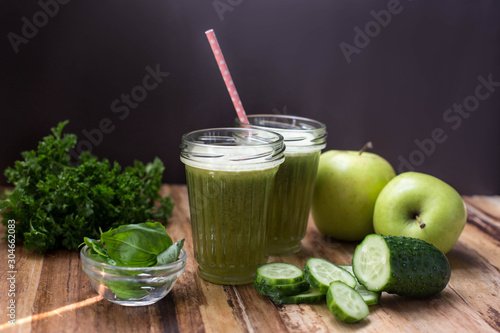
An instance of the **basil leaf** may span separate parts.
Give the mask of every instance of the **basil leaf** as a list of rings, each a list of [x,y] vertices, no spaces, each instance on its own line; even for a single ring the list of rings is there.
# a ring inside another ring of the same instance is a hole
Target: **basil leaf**
[[[84,237],[84,242],[89,248],[88,252],[87,253],[87,257],[98,262],[105,263],[111,265],[115,265],[116,267],[116,262],[111,258],[109,256],[107,252],[107,250],[99,240],[87,238],[88,237]]]
[[[168,248],[157,256],[157,265],[163,265],[168,264],[174,262],[178,259],[180,252],[183,246],[184,242],[184,238],[180,241],[175,243]]]
[[[103,244],[96,239],[91,239],[87,237],[84,237],[84,241],[87,246],[92,250],[98,254],[105,257],[109,257],[108,252],[107,254],[107,249],[103,247]]]
[[[98,262],[103,263],[110,265],[116,266],[116,262],[112,259],[110,257],[106,257],[96,253],[96,252],[89,250],[86,256],[93,260]]]
[[[129,300],[139,300],[149,295],[151,291],[147,289],[142,289],[143,285],[130,281],[120,281],[117,280],[113,281],[106,281],[104,282],[112,291],[118,299]]]
[[[105,244],[110,257],[114,259],[119,266],[134,267],[145,267],[157,265],[157,256],[172,245],[172,241],[162,224],[158,222],[146,222],[144,223],[125,225],[108,231],[101,234],[101,242]]]

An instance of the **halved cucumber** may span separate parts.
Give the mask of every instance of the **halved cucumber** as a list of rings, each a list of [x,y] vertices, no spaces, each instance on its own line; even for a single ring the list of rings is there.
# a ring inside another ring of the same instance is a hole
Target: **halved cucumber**
[[[279,296],[271,297],[271,300],[276,303],[283,304],[309,304],[318,303],[324,301],[326,297],[326,295],[311,287],[310,286],[309,290],[296,295],[286,296]]]
[[[261,266],[257,269],[255,280],[258,283],[271,285],[286,284],[291,284],[303,281],[304,279],[304,273],[301,269],[294,265],[285,263],[269,263]]]
[[[309,283],[303,281],[291,284],[271,285],[259,283],[255,280],[253,286],[255,290],[257,290],[260,294],[272,297],[279,297],[295,295],[302,293],[309,289]]]
[[[381,292],[377,292],[371,291],[367,289],[362,285],[358,282],[357,283],[355,289],[362,297],[367,305],[373,305],[378,304],[381,294]],[[351,265],[340,265],[338,266],[344,269],[350,273],[356,278]]]
[[[308,281],[310,285],[319,291],[326,294],[331,282],[336,281],[341,281],[353,288],[355,287],[357,282],[353,275],[340,267],[324,259],[318,258],[310,258],[306,263],[304,268],[306,281]]]
[[[445,255],[434,246],[420,239],[398,236],[389,236],[372,234],[367,236],[356,248],[353,257],[353,270],[358,281],[370,291],[384,291],[405,296],[422,298],[432,296],[445,288],[450,278],[451,270],[449,263]]]
[[[359,293],[351,287],[340,281],[335,281],[330,284],[326,295],[327,305],[331,313],[341,321],[349,323],[354,323],[359,321],[368,316],[369,310],[367,305]]]

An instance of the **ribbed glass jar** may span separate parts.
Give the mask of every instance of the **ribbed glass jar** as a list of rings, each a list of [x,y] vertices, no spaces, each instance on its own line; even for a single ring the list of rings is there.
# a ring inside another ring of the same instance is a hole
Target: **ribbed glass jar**
[[[263,129],[273,131],[282,135],[286,146],[285,161],[280,167],[276,177],[270,207],[268,211],[268,227],[267,246],[269,255],[288,255],[298,252],[301,248],[301,241],[305,236],[313,192],[318,166],[321,149],[325,148],[327,134],[325,124],[311,119],[301,117],[285,115],[259,115],[248,115],[249,125],[236,120],[237,125],[243,128]]]
[[[266,241],[267,224],[266,219],[269,201],[274,179],[280,165],[284,160],[284,149],[283,137],[277,133],[256,129],[232,128],[217,128],[197,131],[185,134],[182,138],[181,151],[181,161],[185,164],[190,210],[194,252],[198,265],[198,273],[205,280],[219,284],[242,284],[252,282],[257,268],[267,262]]]

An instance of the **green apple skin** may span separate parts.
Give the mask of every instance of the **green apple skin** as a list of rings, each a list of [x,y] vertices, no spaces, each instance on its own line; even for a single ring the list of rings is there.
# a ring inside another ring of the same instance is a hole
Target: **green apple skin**
[[[320,158],[317,177],[314,190],[311,209],[314,222],[320,232],[339,240],[350,241],[360,241],[367,235],[374,232],[373,223],[373,214],[375,202],[381,190],[396,175],[393,167],[384,159],[378,155],[368,152],[364,152],[360,155],[358,151],[347,151],[331,150],[322,154]]]
[[[434,245],[445,254],[450,251],[457,241],[466,224],[467,216],[466,207],[459,193],[448,184],[437,178],[426,174],[415,172],[405,172],[392,179],[381,192],[376,202],[373,219],[375,232],[386,235],[403,236],[418,238]],[[423,229],[416,218],[417,214],[425,225]]]

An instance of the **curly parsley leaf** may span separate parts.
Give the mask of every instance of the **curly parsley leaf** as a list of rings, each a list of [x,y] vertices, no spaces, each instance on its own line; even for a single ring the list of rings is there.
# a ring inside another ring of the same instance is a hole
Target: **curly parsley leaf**
[[[81,152],[76,162],[72,161],[73,150],[77,143],[77,137],[73,134],[62,134],[66,121],[51,129],[52,133],[39,142],[37,149],[22,153],[23,160],[16,161],[14,165],[5,170],[6,179],[15,186],[6,199],[0,200],[0,210],[4,226],[10,218],[16,220],[16,239],[21,240],[27,249],[36,249],[42,253],[60,248],[77,249],[83,237],[87,236],[99,238],[99,227],[103,229],[115,228],[121,225],[139,223],[153,219],[165,221],[171,216],[174,203],[169,196],[162,197],[159,193],[164,166],[161,160],[157,158],[152,162],[145,165],[137,160],[132,167],[123,168],[116,162],[112,163],[106,159],[100,160],[89,152]]]

